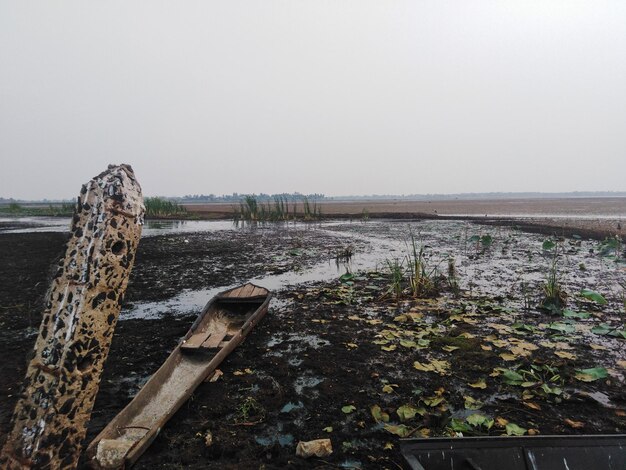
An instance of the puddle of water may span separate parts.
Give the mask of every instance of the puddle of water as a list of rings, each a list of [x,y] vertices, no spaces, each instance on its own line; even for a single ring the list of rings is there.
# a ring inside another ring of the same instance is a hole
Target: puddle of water
[[[359,461],[358,460],[354,460],[346,459],[346,460],[342,462],[342,463],[338,465],[342,468],[351,469],[359,469],[363,468],[363,464]]]
[[[578,394],[585,397],[590,399],[607,408],[615,408],[615,406],[610,399],[606,394],[599,391],[593,392],[592,393],[584,391],[579,391]]]
[[[185,290],[176,296],[168,300],[153,302],[137,302],[127,309],[123,309],[120,316],[120,320],[135,319],[156,319],[168,314],[181,315],[200,311],[211,298],[223,291],[238,286],[240,282],[232,285],[199,290]],[[327,259],[311,267],[297,272],[292,271],[280,274],[254,278],[248,281],[276,292],[289,286],[312,282],[325,281],[339,277],[346,269],[342,263],[336,264],[334,259]],[[353,255],[350,262],[350,270],[371,270],[379,267],[387,254],[389,246],[388,242],[372,239],[375,243],[369,252],[358,252]],[[277,298],[272,300],[272,307],[276,307]],[[278,304],[278,308],[284,307],[286,304]],[[337,235],[335,231],[330,235]]]
[[[276,443],[277,443],[282,447],[288,446],[294,444],[294,435],[287,433],[283,433],[283,424],[279,422],[277,425],[268,429],[261,435],[255,437],[256,443],[262,446],[266,447],[270,447]]]
[[[305,405],[300,401],[296,402],[298,403],[290,402],[289,402],[283,406],[283,407],[280,411],[280,413],[289,413],[294,410],[302,409]]]
[[[330,345],[332,343],[316,335],[312,334],[291,333],[287,334],[282,334],[276,335],[268,341],[267,346],[269,349],[285,342],[295,342],[299,344],[304,344],[310,346],[311,348],[318,349],[321,347]]]
[[[360,270],[385,270],[385,260],[394,257],[402,257],[407,250],[407,238],[412,230],[419,244],[432,247],[427,250],[429,267],[437,266],[445,273],[448,256],[455,257],[461,288],[475,295],[495,295],[508,298],[507,305],[518,309],[523,307],[521,290],[525,290],[532,296],[539,291],[547,273],[550,260],[541,249],[542,242],[546,237],[542,235],[523,233],[507,227],[482,227],[463,221],[426,221],[414,222],[383,220],[359,224],[342,221],[331,221],[312,225],[290,224],[280,228],[312,231],[335,239],[340,238],[357,247],[348,265],[327,257],[310,268],[278,274],[270,274],[251,279],[254,283],[274,291],[305,283],[333,280],[349,269],[353,272]],[[577,292],[582,288],[592,286],[601,280],[609,285],[615,284],[620,275],[616,267],[598,256],[596,252],[598,241],[576,241],[577,246],[565,254],[558,268],[563,275],[562,283],[566,291]],[[218,293],[241,283],[195,291],[187,290],[168,300],[156,302],[138,302],[122,310],[120,319],[154,319],[169,315],[181,315],[200,312],[206,303]],[[146,221],[144,236],[193,232],[244,230],[276,230],[276,225],[236,228],[232,221]],[[1,220],[14,220],[26,223],[47,225],[42,227],[20,229],[19,232],[59,230],[68,231],[69,219],[28,217]],[[468,241],[470,236],[483,233],[493,234],[494,243],[487,251]],[[272,308],[287,308],[276,298],[272,304]],[[584,273],[578,266],[585,264]]]
[[[323,382],[323,378],[312,376],[308,377],[304,376],[299,376],[294,382],[294,389],[298,395],[302,395],[305,389],[313,388]],[[316,395],[320,393],[317,391],[310,391],[309,389],[308,394],[311,395]]]
[[[0,223],[10,223],[27,224],[27,227],[5,230],[0,233],[20,233],[43,232],[69,232],[71,222],[71,218],[61,217],[18,217],[14,218],[4,217],[0,217]]]

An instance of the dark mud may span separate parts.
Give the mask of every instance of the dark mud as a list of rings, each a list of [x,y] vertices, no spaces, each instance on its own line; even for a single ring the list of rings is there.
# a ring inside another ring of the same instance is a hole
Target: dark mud
[[[422,436],[504,434],[511,423],[533,434],[617,433],[626,431],[625,344],[622,338],[592,333],[591,329],[603,323],[618,331],[623,320],[619,284],[624,278],[624,265],[605,255],[598,241],[575,238],[562,239],[561,279],[572,311],[589,313],[588,319],[559,318],[537,308],[550,257],[540,246],[544,237],[505,228],[427,221],[408,224],[404,222],[336,224],[306,229],[245,229],[143,238],[128,290],[125,309],[136,303],[166,300],[186,289],[202,290],[242,282],[255,277],[301,271],[319,262],[327,262],[349,245],[355,247],[356,257],[376,243],[389,247],[388,259],[403,258],[409,229],[426,248],[428,263],[447,274],[447,260],[454,257],[458,271],[460,293],[442,279],[440,295],[417,300],[406,293],[398,302],[388,292],[390,279],[384,262],[352,277],[295,286],[278,291],[268,314],[247,339],[220,367],[224,375],[216,382],[203,384],[166,426],[135,468],[354,468],[404,468],[398,445],[399,435]],[[5,435],[35,335],[50,265],[61,254],[65,235],[52,233],[0,234],[0,322],[2,326],[0,374],[0,437]],[[88,440],[94,437],[163,362],[195,317],[174,309],[158,318],[122,320],[118,324],[89,428]],[[332,440],[334,453],[324,460],[305,461],[294,456],[297,441],[327,437]],[[605,367],[608,376],[588,383],[576,378],[577,370]],[[583,287],[603,292],[609,303],[601,306],[576,295]],[[466,418],[475,412],[493,420],[492,426],[468,426]],[[488,246],[471,241],[473,235],[489,234],[494,241]],[[507,379],[507,370],[524,376],[524,386]],[[213,445],[205,446],[206,433],[213,435]]]

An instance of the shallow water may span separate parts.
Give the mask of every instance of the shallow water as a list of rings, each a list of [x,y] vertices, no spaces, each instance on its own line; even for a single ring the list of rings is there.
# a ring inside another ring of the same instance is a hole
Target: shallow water
[[[221,233],[265,231],[269,234],[303,231],[310,235],[318,233],[337,239],[343,244],[353,244],[356,248],[349,262],[339,262],[326,256],[317,263],[300,270],[254,277],[248,281],[275,291],[306,283],[333,280],[348,271],[353,272],[374,270],[387,271],[386,261],[395,259],[406,262],[405,256],[410,252],[410,233],[414,235],[418,246],[424,246],[425,259],[430,269],[436,269],[446,275],[448,259],[454,259],[461,289],[472,293],[512,298],[511,307],[523,308],[520,293],[526,289],[533,296],[545,279],[551,259],[550,254],[542,250],[541,245],[547,236],[522,232],[509,227],[483,226],[464,221],[433,220],[419,221],[380,220],[364,222],[336,220],[313,224],[287,223],[281,225],[237,226],[230,221],[159,221],[151,220],[146,222],[142,237],[203,232]],[[569,292],[575,292],[585,287],[598,285],[610,294],[619,295],[619,282],[623,277],[623,266],[597,254],[597,241],[566,239],[562,246],[564,252],[559,262],[561,282]],[[201,311],[205,304],[216,294],[240,283],[198,290],[184,290],[172,298],[155,302],[137,302],[123,309],[120,319],[157,318],[172,314],[178,315]],[[0,218],[0,222],[8,221],[41,225],[6,231],[5,233],[18,233],[52,231],[60,232],[68,230],[70,219],[61,218],[23,217],[19,218]],[[469,241],[472,235],[490,234],[494,242],[488,247]],[[278,297],[273,303],[273,307],[280,307]],[[603,218],[594,214],[588,218]]]

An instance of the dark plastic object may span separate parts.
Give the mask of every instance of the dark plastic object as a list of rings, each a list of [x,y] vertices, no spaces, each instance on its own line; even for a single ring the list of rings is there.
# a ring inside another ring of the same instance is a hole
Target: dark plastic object
[[[401,451],[409,466],[415,470],[595,470],[626,470],[626,435],[597,435],[595,436],[549,436],[503,437],[436,438],[426,439],[408,439],[401,441]]]

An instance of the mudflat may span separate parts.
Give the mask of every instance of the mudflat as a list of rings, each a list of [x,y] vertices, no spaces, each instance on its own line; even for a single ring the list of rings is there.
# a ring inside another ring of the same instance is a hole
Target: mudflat
[[[626,197],[582,197],[580,198],[542,198],[433,200],[427,201],[387,200],[338,201],[324,200],[317,203],[321,208],[322,216],[326,218],[422,218],[426,217],[495,220],[502,222],[508,220],[515,223],[564,229],[568,231],[579,229],[598,236],[604,236],[615,234],[626,236]],[[238,205],[227,203],[184,204],[191,214],[200,218],[215,219],[231,218]],[[296,209],[301,212],[302,204],[296,204]]]
[[[117,414],[168,356],[214,291],[251,280],[274,289],[275,297],[265,318],[221,365],[222,376],[216,382],[202,384],[162,431],[134,468],[312,468],[406,468],[399,451],[398,438],[409,436],[552,434],[609,434],[626,432],[625,249],[619,239],[569,233],[562,227],[527,227],[522,219],[487,217],[449,220],[439,216],[434,218],[371,219],[359,217],[310,223],[233,225],[217,222],[214,230],[202,222],[163,223],[172,231],[142,238],[90,423],[88,441]],[[50,268],[62,253],[66,235],[52,232],[5,233],[0,234],[0,445],[10,427],[10,418],[37,332]],[[311,461],[295,456],[296,442],[329,437],[333,447],[333,455]],[[409,275],[413,239],[432,289],[415,292],[415,275]],[[556,312],[545,307],[545,289],[553,268],[563,296],[564,308]],[[6,226],[20,227],[18,220]]]

